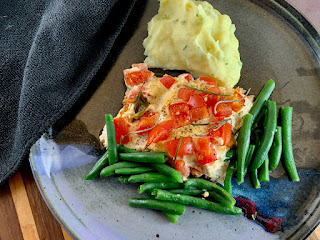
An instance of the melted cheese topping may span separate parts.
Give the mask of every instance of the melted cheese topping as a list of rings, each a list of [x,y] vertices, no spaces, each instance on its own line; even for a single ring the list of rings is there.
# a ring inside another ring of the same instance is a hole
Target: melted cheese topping
[[[139,88],[143,87],[143,91],[147,92],[146,96],[150,104],[146,110],[159,113],[158,123],[171,119],[169,111],[169,105],[175,103],[184,101],[177,97],[178,90],[186,85],[205,90],[212,86],[198,79],[190,82],[185,79],[186,74],[183,74],[175,78],[176,82],[167,90],[157,77],[153,76],[146,81],[143,85],[135,86],[129,86],[123,103],[125,104],[116,117],[127,117],[130,121],[130,131],[135,131],[135,130],[140,120],[133,120],[134,110],[134,103],[130,103],[128,100],[128,96]],[[236,145],[236,141],[233,135],[228,146],[215,145],[216,154],[217,160],[213,162],[203,165],[198,164],[195,154],[185,155],[183,158],[187,167],[191,168],[191,173],[197,177],[204,175],[213,181],[223,182],[228,164],[228,162],[224,162],[225,156],[228,150],[232,147]],[[189,125],[174,129],[173,129],[169,137],[165,141],[161,141],[157,143],[152,143],[148,148],[148,150],[155,151],[166,152],[164,142],[179,138],[188,136],[195,137],[205,133],[206,128],[202,126],[196,126]],[[245,97],[244,107],[239,112],[233,112],[230,117],[232,125],[232,132],[234,133],[239,130],[242,124],[242,117],[251,110],[252,104],[253,96]],[[131,134],[127,137],[131,140],[124,146],[141,151],[145,148],[147,139],[147,134],[140,135],[136,134]],[[106,127],[104,127],[100,139],[107,149],[107,138]],[[223,94],[230,92],[231,89],[225,88],[220,88]],[[206,118],[196,122],[198,123],[204,123],[210,120]],[[218,141],[223,142],[222,138],[218,139]],[[240,93],[243,94],[243,90],[241,89]]]

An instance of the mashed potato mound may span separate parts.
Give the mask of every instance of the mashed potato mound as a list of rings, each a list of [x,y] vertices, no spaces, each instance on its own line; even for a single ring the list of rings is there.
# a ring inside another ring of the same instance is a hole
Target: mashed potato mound
[[[208,2],[203,1],[185,0],[160,0],[160,7],[158,12],[148,24],[148,36],[143,43],[146,57],[145,62],[150,67],[155,67],[167,69],[172,69],[185,70],[200,76],[214,77],[220,86],[232,87],[239,81],[242,64],[238,49],[239,43],[234,34],[235,28],[231,21],[230,17],[222,14],[211,6]]]

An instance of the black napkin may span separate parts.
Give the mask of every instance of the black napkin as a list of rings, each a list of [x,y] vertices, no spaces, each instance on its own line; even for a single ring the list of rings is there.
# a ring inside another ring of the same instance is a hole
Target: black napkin
[[[68,111],[86,89],[110,52],[136,1],[118,0],[34,0],[30,1],[14,0],[6,0],[1,2],[0,13],[0,160],[0,185],[4,183],[18,168],[22,160],[28,156],[29,149],[36,140],[52,125]]]

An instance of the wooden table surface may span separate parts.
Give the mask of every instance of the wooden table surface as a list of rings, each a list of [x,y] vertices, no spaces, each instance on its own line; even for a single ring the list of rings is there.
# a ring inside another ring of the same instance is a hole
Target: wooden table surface
[[[33,178],[28,160],[26,159],[17,172],[11,177],[7,183],[0,187],[0,240],[15,240],[24,239],[26,240],[41,239],[67,240],[72,238],[57,221],[51,213],[43,199],[39,191]],[[290,2],[300,10],[314,25],[320,33],[320,0],[290,0]],[[320,226],[318,226],[314,232],[306,240],[320,240]]]

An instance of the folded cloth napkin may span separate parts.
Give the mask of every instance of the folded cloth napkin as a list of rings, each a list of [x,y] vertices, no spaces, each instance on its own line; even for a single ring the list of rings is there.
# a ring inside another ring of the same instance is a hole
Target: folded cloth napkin
[[[1,2],[0,15],[0,149],[0,185],[4,183],[18,168],[22,160],[28,156],[29,149],[36,140],[52,125],[67,112],[88,86],[110,52],[113,45],[124,25],[136,1],[118,0],[35,0],[31,1],[13,0],[5,0]]]

